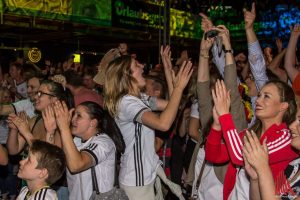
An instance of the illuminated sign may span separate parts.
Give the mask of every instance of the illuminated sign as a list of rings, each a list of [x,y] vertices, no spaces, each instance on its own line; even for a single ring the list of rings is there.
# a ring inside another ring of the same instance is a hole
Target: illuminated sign
[[[4,8],[5,12],[13,14],[31,16],[50,19],[71,21],[80,23],[100,25],[109,26],[111,25],[111,0],[53,0],[49,1],[41,0],[19,0],[15,1],[9,0],[0,0],[5,6]]]
[[[128,1],[124,0],[115,0],[117,1],[113,1],[112,16],[112,25],[117,27],[128,28],[133,28],[136,30],[146,30],[149,28],[156,29],[163,28],[162,23],[163,25],[163,16],[159,16],[159,6],[148,4],[147,4],[143,2],[136,1],[132,3]],[[161,20],[161,24],[160,26],[159,20]]]
[[[41,52],[38,48],[35,47],[31,48],[28,52],[28,56],[29,60],[33,63],[36,63],[40,61],[41,57]]]

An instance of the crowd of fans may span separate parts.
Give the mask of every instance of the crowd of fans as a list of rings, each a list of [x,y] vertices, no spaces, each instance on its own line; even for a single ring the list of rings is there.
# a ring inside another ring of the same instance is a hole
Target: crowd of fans
[[[95,188],[92,179],[92,173],[96,174],[99,193],[109,192],[116,186],[122,188],[130,200],[179,199],[226,199],[261,199],[265,200],[278,199],[298,199],[300,194],[299,156],[300,142],[300,111],[297,107],[300,93],[300,66],[296,53],[300,30],[299,23],[292,26],[288,46],[284,49],[280,39],[276,40],[277,49],[266,48],[262,49],[253,27],[256,16],[255,3],[250,10],[244,10],[244,20],[247,44],[247,49],[236,53],[231,45],[230,31],[223,25],[214,26],[213,22],[204,14],[200,13],[202,20],[201,27],[204,33],[200,46],[198,63],[192,63],[187,51],[183,51],[175,63],[171,57],[171,46],[162,46],[160,51],[162,63],[144,74],[144,66],[129,51],[126,43],[121,43],[118,48],[109,50],[95,67],[88,67],[69,59],[60,66],[47,61],[47,68],[41,69],[20,59],[9,63],[9,73],[0,72],[0,190],[2,199],[54,199],[89,200]]]

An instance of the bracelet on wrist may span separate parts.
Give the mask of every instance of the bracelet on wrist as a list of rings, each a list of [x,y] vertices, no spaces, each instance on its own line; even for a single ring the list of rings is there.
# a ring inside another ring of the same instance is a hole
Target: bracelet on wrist
[[[204,54],[200,53],[200,57],[207,58],[208,59],[209,58],[209,54]]]

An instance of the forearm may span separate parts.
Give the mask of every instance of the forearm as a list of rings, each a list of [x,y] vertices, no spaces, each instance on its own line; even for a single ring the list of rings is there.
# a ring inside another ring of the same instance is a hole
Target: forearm
[[[230,109],[231,107],[230,111],[232,114],[233,120],[235,124],[238,131],[240,131],[246,128],[247,128],[247,123],[244,108],[240,94],[238,90],[236,67],[236,65],[235,64],[231,64],[225,66],[224,78],[225,84],[228,90],[230,90],[231,102]]]
[[[269,166],[266,166],[264,169],[260,170],[258,170],[258,176],[259,182],[258,182],[261,198],[263,200],[275,200],[276,198],[275,190],[275,186],[272,173]]]
[[[241,137],[243,136],[239,134],[238,134],[233,121],[232,116],[231,114],[224,114],[219,117],[219,121],[221,125],[224,139],[226,147],[227,147],[230,159],[235,165],[243,166],[244,162],[243,164],[242,146],[243,146]]]
[[[247,29],[246,30],[247,43],[249,44],[250,43],[256,42],[258,40],[253,28],[254,27]]]
[[[202,127],[202,129],[208,125],[209,121],[212,117],[212,109],[213,107],[212,102],[212,98],[210,88],[210,81],[205,81],[207,82],[198,82],[197,85],[197,94],[198,98],[199,110],[201,111],[199,114],[200,119],[200,123]]]
[[[254,80],[257,87],[258,91],[263,87],[268,80],[268,78],[266,74],[266,69],[265,60],[263,56],[263,53],[261,49],[260,45],[258,41],[256,41],[252,43],[248,43],[248,53],[249,51],[248,59],[250,66],[251,71],[254,77]]]
[[[287,50],[288,49],[284,49],[284,50],[275,56],[275,59],[274,57],[272,61],[269,65],[268,68],[272,71],[280,67],[281,62]]]
[[[6,149],[0,144],[0,165],[7,165],[8,161],[8,157]]]
[[[71,133],[70,130],[61,130],[61,137],[63,149],[64,153],[65,151],[67,166],[71,173],[76,173],[83,170],[87,168],[87,164],[84,160],[81,153],[78,151],[73,141],[73,138]]]
[[[220,164],[224,163],[229,161],[229,158],[227,150],[225,145],[223,144],[222,143],[222,132],[220,131],[215,130],[212,128],[207,138],[207,141],[205,145],[205,154],[206,160],[213,163]]]
[[[158,128],[160,128],[157,130],[166,131],[170,128],[176,117],[176,116],[181,99],[182,95],[183,89],[176,87],[173,91],[169,102],[164,111],[160,114],[159,119],[160,124]]]
[[[250,196],[250,200],[260,200],[260,198],[261,200],[259,187],[258,180],[250,180],[250,187],[249,191],[250,190],[249,192]]]
[[[10,155],[15,155],[19,153],[23,148],[25,144],[25,140],[23,138],[23,141],[20,141],[21,139],[17,130],[13,129],[10,129],[10,130],[7,141],[7,145],[8,151]]]
[[[291,36],[289,41],[287,49],[284,60],[284,67],[286,70],[290,79],[293,82],[295,80],[296,76],[299,72],[300,71],[295,68],[296,56],[296,47],[298,39],[298,37],[295,37]]]
[[[167,83],[168,89],[169,98],[170,98],[174,88],[172,80],[172,74],[170,73],[173,73],[169,70],[165,68],[165,69],[164,71]]]
[[[209,50],[200,50],[199,60],[198,71],[198,76],[197,81],[200,82],[204,82],[209,80],[210,79],[209,74]]]

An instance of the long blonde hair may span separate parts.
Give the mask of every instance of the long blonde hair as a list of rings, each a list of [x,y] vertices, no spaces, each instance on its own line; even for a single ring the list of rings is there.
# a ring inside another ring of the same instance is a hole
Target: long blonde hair
[[[104,86],[105,98],[105,107],[108,111],[111,116],[114,117],[117,115],[117,112],[120,99],[125,95],[135,90],[133,84],[133,83],[137,81],[132,77],[132,73],[131,68],[132,60],[131,56],[125,55],[122,56],[117,58],[110,62],[106,73]]]

